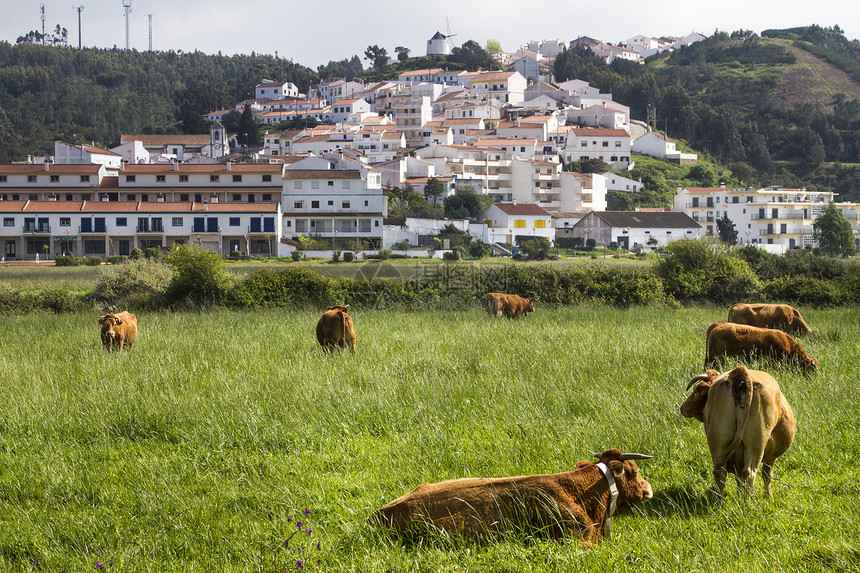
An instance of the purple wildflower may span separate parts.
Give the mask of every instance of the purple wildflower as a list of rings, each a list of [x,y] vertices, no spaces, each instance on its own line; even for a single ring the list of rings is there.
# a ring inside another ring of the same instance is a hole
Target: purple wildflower
[[[307,535],[311,535],[312,531],[311,527],[310,529],[309,527],[306,531]]]
[[[318,541],[317,546],[318,551],[321,547],[321,542]]]
[[[302,561],[298,560],[296,566],[298,567],[302,567]]]
[[[321,559],[318,559],[317,562],[317,564],[321,564]]]
[[[302,523],[300,520],[299,523],[298,521],[296,525],[297,527],[297,528],[301,529],[303,524]]]
[[[287,517],[287,521],[291,521],[292,519],[292,515],[288,515]]]
[[[103,564],[97,561],[96,566],[100,568],[103,567]]]
[[[304,511],[305,516],[306,515],[309,515],[310,511],[310,510],[306,508]]]
[[[284,547],[289,547],[289,540],[285,540],[284,545],[286,546]]]

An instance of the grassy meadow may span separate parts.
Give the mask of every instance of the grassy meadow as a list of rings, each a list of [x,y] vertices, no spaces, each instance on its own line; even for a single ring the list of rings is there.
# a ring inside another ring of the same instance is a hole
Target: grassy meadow
[[[522,321],[494,320],[479,310],[353,313],[358,335],[358,355],[323,355],[313,335],[319,311],[139,313],[140,339],[130,353],[107,355],[98,341],[97,314],[0,316],[0,571],[165,571],[270,572],[317,567],[326,571],[384,572],[629,570],[634,571],[757,571],[860,570],[860,487],[857,480],[860,452],[857,370],[860,359],[860,311],[801,309],[816,332],[800,341],[822,366],[816,378],[754,362],[774,373],[797,415],[798,439],[775,467],[774,501],[739,499],[731,477],[723,506],[712,505],[705,494],[713,479],[702,424],[679,416],[687,381],[702,370],[705,328],[725,315],[725,308],[542,308]],[[405,539],[384,533],[366,522],[372,510],[424,482],[471,476],[498,476],[567,471],[578,461],[610,447],[654,455],[639,465],[656,498],[613,520],[613,539],[587,550],[574,540],[559,543],[518,533],[475,544],[437,536]]]

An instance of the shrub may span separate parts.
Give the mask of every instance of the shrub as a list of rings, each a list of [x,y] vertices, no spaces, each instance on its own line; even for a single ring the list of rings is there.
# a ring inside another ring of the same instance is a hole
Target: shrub
[[[86,266],[97,266],[101,265],[102,261],[101,257],[97,256],[89,256],[91,257],[86,257],[85,262]]]
[[[818,306],[830,306],[841,303],[842,296],[837,285],[833,282],[815,278],[805,277],[793,277],[787,276],[774,279],[766,284],[763,290],[765,298],[777,302],[784,302]]]
[[[189,303],[193,305],[210,306],[220,302],[229,286],[229,277],[224,266],[224,260],[216,253],[207,250],[197,245],[178,245],[167,258],[167,263],[173,268],[174,273],[166,294],[169,303]]]
[[[156,260],[160,260],[162,256],[162,252],[160,247],[149,247],[144,250],[144,256],[148,259]]]
[[[99,278],[95,288],[88,298],[101,305],[109,305],[119,307],[155,307],[161,302],[169,284],[173,273],[170,267],[163,263],[144,259],[137,259],[113,268]]]
[[[78,266],[82,262],[71,254],[68,255],[57,255],[55,258],[55,266],[61,267]]]
[[[608,248],[612,250],[617,250],[619,249],[619,245],[617,242],[613,241],[609,243]]]
[[[386,260],[390,258],[392,251],[391,249],[379,249],[377,257],[378,258],[382,260]]]
[[[144,255],[144,251],[139,248],[136,248],[131,251],[130,257],[133,259],[139,259],[143,257]]]
[[[443,252],[443,260],[448,261],[456,261],[460,259],[460,250],[455,249],[448,251]]]
[[[482,258],[490,253],[490,246],[482,241],[478,239],[473,239],[470,244],[468,250],[471,256],[478,259]]]
[[[293,261],[297,261],[301,260],[302,256],[302,251],[297,249],[296,249],[291,252],[291,256],[293,260]]]
[[[671,243],[664,248],[666,256],[658,260],[653,270],[663,281],[665,291],[677,300],[691,301],[736,302],[745,299],[755,298],[761,290],[761,283],[745,261],[733,257],[729,245],[712,240],[692,240],[682,239]]]
[[[112,264],[120,264],[125,263],[129,261],[129,257],[126,255],[115,255],[107,257],[108,262]]]
[[[337,250],[333,250],[335,251],[332,251],[332,261],[336,263],[340,261],[341,251]]]
[[[229,253],[229,259],[234,260],[239,260],[243,257],[242,256],[241,252],[238,250],[234,250]]]
[[[346,262],[351,262],[354,260],[355,256],[354,252],[349,251],[345,251],[344,253],[343,251],[343,260]]]
[[[229,293],[224,302],[229,306],[240,308],[281,306],[300,307],[311,305],[322,307],[346,301],[348,288],[353,279],[334,279],[319,274],[309,269],[292,267],[281,270],[264,269],[244,277]]]
[[[523,241],[520,245],[521,250],[531,259],[536,260],[545,260],[549,254],[550,244],[549,239],[542,237],[536,237]]]

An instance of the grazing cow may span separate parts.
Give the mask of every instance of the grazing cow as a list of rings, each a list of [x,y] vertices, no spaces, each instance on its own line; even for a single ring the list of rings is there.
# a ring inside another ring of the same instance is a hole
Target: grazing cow
[[[793,413],[776,380],[766,372],[749,370],[744,366],[739,366],[733,370],[721,375],[713,369],[691,380],[686,389],[695,384],[693,392],[681,406],[681,414],[685,417],[693,417],[703,422],[714,467],[714,489],[718,497],[722,499],[727,473],[735,474],[740,492],[751,494],[757,471],[761,467],[765,494],[772,499],[771,485],[775,460],[789,448],[794,439],[796,426]]]
[[[769,357],[775,360],[798,364],[806,373],[818,371],[818,361],[808,356],[804,349],[788,334],[779,330],[729,323],[713,323],[707,328],[705,369],[718,366],[721,356],[749,358],[756,356]]]
[[[534,305],[534,298],[526,298],[516,295],[496,293],[489,293],[485,299],[485,305],[488,313],[495,317],[500,317],[504,314],[507,318],[514,318],[518,319],[535,310]]]
[[[113,350],[122,351],[125,346],[129,348],[136,342],[137,336],[137,321],[135,315],[126,311],[116,313],[112,313],[101,316],[97,321],[101,326],[101,339],[104,347],[109,353]]]
[[[352,319],[348,313],[348,306],[336,305],[328,308],[318,322],[316,329],[317,338],[324,351],[334,352],[336,348],[340,350],[347,348],[355,355],[356,343],[356,334]]]
[[[728,322],[766,328],[778,329],[792,334],[801,335],[811,332],[810,328],[798,311],[790,305],[784,304],[771,304],[761,303],[753,304],[737,303],[730,308],[728,316]]]
[[[653,494],[650,484],[638,475],[638,465],[631,460],[651,458],[640,454],[623,454],[615,448],[595,455],[599,463],[583,461],[577,463],[577,469],[566,473],[498,478],[463,478],[422,485],[377,510],[370,518],[398,530],[407,530],[415,527],[428,526],[466,537],[479,537],[487,533],[523,526],[537,529],[554,539],[572,535],[580,538],[589,546],[610,535],[610,516],[626,512],[635,504],[651,498]]]

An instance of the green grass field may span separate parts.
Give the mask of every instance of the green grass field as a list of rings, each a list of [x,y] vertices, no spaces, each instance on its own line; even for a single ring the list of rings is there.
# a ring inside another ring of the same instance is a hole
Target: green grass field
[[[542,308],[522,321],[494,320],[480,311],[353,313],[358,335],[358,355],[324,356],[313,335],[319,311],[290,311],[139,314],[140,340],[128,354],[108,356],[98,343],[97,314],[0,316],[0,571],[162,571],[272,572],[296,569],[296,561],[328,571],[759,571],[860,570],[860,489],[858,485],[860,324],[858,309],[801,310],[818,331],[801,342],[822,364],[816,378],[754,362],[775,374],[797,415],[797,441],[775,467],[774,500],[741,500],[730,479],[725,505],[713,506],[705,494],[713,479],[702,424],[679,416],[687,381],[702,370],[706,326],[725,317],[725,309]],[[433,536],[407,540],[385,534],[366,522],[371,511],[421,483],[468,476],[498,476],[567,471],[578,461],[610,447],[654,455],[639,465],[656,498],[613,520],[613,537],[594,549],[515,534],[476,544]],[[289,538],[300,518],[313,531]]]

